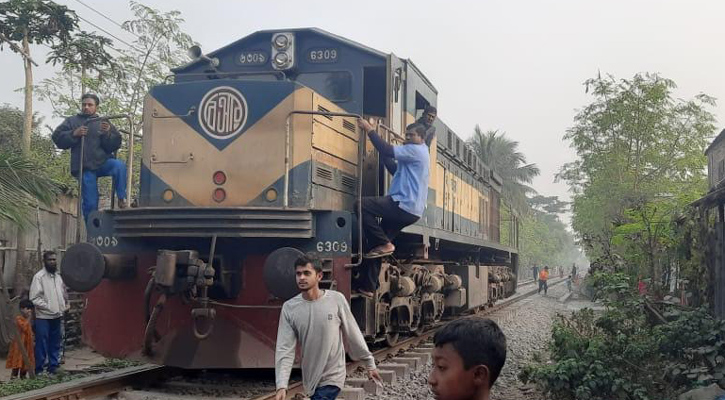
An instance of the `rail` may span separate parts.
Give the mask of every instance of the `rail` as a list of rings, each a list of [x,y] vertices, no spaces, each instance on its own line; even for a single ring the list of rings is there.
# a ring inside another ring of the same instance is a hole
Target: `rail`
[[[414,336],[401,341],[393,346],[384,348],[373,352],[373,356],[378,364],[390,356],[394,356],[400,352],[413,348],[431,339],[439,329],[449,321],[442,321],[430,330],[423,333],[418,336]],[[534,289],[518,296],[513,296],[497,304],[478,313],[461,316],[460,318],[473,318],[480,317],[491,314],[516,303],[537,293],[537,289]],[[288,386],[286,396],[286,400],[290,400],[299,394],[303,394],[302,382],[297,382]],[[353,372],[364,365],[360,360],[347,363],[346,367],[348,374]],[[276,392],[266,394],[256,397],[250,400],[275,400]],[[552,282],[550,287],[566,281],[566,279],[562,279]],[[524,285],[531,283],[527,281]]]
[[[170,368],[149,364],[126,368],[49,386],[39,389],[4,397],[3,400],[68,400],[98,398],[119,393],[132,384],[157,379],[171,370]]]
[[[178,374],[179,369],[149,364],[126,368],[53,385],[39,389],[5,397],[2,400],[71,400],[100,398],[119,393],[131,386],[136,386],[154,382],[166,376]],[[374,359],[379,363],[401,351],[416,347],[432,338],[436,331],[449,321],[442,321],[419,336],[414,336],[400,341],[394,346],[381,349],[373,352]],[[491,307],[477,313],[464,315],[459,318],[474,318],[488,315],[501,310],[537,293],[537,288],[515,295]],[[295,395],[304,392],[300,381],[289,385],[287,392],[287,399],[292,399]],[[351,373],[364,364],[357,361],[346,364],[347,372]],[[276,394],[272,392],[257,397],[250,400],[274,400]],[[551,280],[551,286],[566,282],[567,278]],[[527,282],[517,286],[523,286],[532,282]]]

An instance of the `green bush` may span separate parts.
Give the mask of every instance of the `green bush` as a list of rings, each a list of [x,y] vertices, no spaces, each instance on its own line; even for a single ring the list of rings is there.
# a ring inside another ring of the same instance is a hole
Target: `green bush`
[[[621,399],[648,400],[674,399],[678,393],[715,382],[725,383],[725,322],[713,319],[705,310],[674,311],[664,313],[666,322],[648,318],[643,299],[637,294],[631,281],[623,274],[602,274],[593,277],[592,285],[607,307],[603,313],[597,315],[590,309],[581,310],[568,317],[559,315],[553,325],[549,361],[532,363],[524,368],[520,377],[524,382],[533,382],[550,398],[566,400],[617,400]]]

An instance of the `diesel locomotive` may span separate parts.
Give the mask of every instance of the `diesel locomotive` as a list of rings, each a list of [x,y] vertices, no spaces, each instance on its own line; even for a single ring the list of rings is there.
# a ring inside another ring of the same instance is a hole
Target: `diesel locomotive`
[[[500,204],[501,180],[440,118],[435,122],[436,136],[430,148],[431,165],[428,201],[424,216],[395,239],[396,254],[380,261],[380,287],[372,298],[355,294],[351,287],[369,260],[363,260],[356,202],[362,196],[384,195],[391,180],[373,147],[355,123],[359,117],[375,120],[379,133],[391,143],[401,143],[405,126],[415,121],[427,105],[437,105],[437,89],[412,62],[318,29],[261,30],[206,55],[193,48],[195,60],[174,70],[169,82],[153,87],[144,99],[143,147],[137,207],[94,212],[87,220],[87,241],[68,248],[62,262],[62,275],[69,288],[86,293],[82,325],[83,341],[103,355],[121,358],[142,358],[161,364],[187,368],[273,368],[277,325],[282,303],[296,294],[293,261],[302,254],[313,253],[324,270],[323,287],[340,291],[347,297],[362,332],[370,343],[392,344],[402,335],[416,334],[446,317],[485,307],[515,292],[517,271],[516,224],[511,224],[509,245],[500,243]]]

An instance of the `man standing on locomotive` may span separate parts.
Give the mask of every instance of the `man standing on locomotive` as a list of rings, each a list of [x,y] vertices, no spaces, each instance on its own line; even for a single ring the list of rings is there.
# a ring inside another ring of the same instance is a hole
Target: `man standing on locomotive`
[[[276,400],[284,400],[295,355],[296,343],[300,342],[302,379],[305,393],[312,400],[334,400],[343,386],[346,378],[344,336],[348,344],[349,353],[354,360],[364,360],[369,378],[380,384],[381,378],[376,368],[375,361],[369,350],[345,297],[339,292],[331,290],[321,290],[318,285],[324,275],[319,261],[303,256],[296,260],[294,265],[297,285],[301,293],[283,304],[279,322],[275,354]]]
[[[99,196],[97,182],[98,177],[111,176],[115,184],[119,208],[126,208],[126,167],[124,162],[113,157],[113,153],[118,150],[121,144],[121,136],[117,129],[106,120],[98,120],[87,123],[89,119],[98,117],[96,111],[100,99],[94,94],[86,93],[81,97],[82,113],[66,118],[62,124],[56,128],[52,135],[52,139],[59,149],[71,149],[71,174],[77,179],[82,180],[82,211],[86,223],[89,214],[98,208]],[[82,166],[83,176],[78,176]]]

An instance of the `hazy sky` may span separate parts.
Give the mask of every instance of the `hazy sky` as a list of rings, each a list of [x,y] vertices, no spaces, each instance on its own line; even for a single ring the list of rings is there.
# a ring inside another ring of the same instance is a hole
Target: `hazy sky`
[[[439,116],[463,138],[470,137],[476,123],[484,129],[499,129],[518,142],[523,153],[541,168],[541,174],[533,183],[541,194],[568,197],[566,184],[554,182],[554,175],[564,163],[573,160],[574,154],[562,140],[563,133],[572,123],[575,111],[591,100],[584,94],[583,81],[601,72],[627,79],[637,72],[658,72],[678,83],[677,96],[686,99],[703,92],[722,100],[715,111],[721,128],[725,123],[725,25],[725,1],[612,0],[602,1],[573,0],[567,1],[387,1],[368,0],[361,2],[297,1],[143,0],[144,4],[163,10],[178,9],[185,19],[184,29],[207,53],[260,29],[318,27],[386,52],[412,59],[438,89]],[[0,58],[3,78],[0,82],[0,102],[22,106],[22,94],[14,92],[24,84],[21,60],[5,46]],[[86,18],[130,43],[132,37],[75,0],[59,0]],[[119,22],[133,17],[125,1],[81,0]],[[53,76],[54,70],[50,65],[42,65],[35,73],[36,82]],[[36,46],[31,49],[37,60],[45,60],[45,47]],[[49,117],[50,107],[36,102],[36,109]],[[97,30],[81,21],[81,28],[90,31]],[[117,40],[114,47],[125,48]]]

